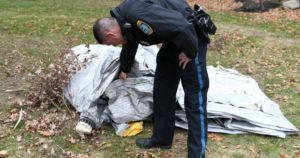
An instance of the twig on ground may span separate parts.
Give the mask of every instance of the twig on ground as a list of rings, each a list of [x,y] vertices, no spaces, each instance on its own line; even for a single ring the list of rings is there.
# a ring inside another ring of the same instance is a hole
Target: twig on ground
[[[66,153],[66,151],[54,141],[54,144],[64,152],[62,153]]]
[[[18,120],[14,127],[15,130],[16,128],[22,119],[23,115],[23,112],[22,107],[21,109]]]
[[[8,89],[3,91],[9,93],[10,92],[14,92],[25,91],[25,89],[18,89],[12,90]]]
[[[65,112],[59,107],[60,106],[56,104],[51,98],[47,97],[45,98],[48,99],[52,104],[53,105],[61,112]]]
[[[63,97],[63,92],[61,96],[64,106],[65,105],[69,113],[71,114],[72,112],[67,104],[67,103],[64,96]]]

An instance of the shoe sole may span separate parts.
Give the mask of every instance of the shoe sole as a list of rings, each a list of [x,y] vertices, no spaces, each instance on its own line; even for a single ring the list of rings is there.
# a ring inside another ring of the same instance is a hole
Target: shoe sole
[[[146,149],[155,148],[165,149],[166,150],[171,148],[171,146],[152,146],[148,147],[150,146],[145,146],[137,145],[138,147]]]

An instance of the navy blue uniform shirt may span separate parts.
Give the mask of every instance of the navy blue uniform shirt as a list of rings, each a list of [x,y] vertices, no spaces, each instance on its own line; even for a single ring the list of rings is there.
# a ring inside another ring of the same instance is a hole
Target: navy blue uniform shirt
[[[198,48],[198,42],[196,34],[192,24],[188,22],[187,17],[191,11],[191,9],[188,5],[185,0],[124,0],[123,2],[111,11],[111,15],[116,18],[121,28],[123,36],[127,39],[127,43],[123,45],[120,57],[120,70],[126,73],[130,72],[139,43],[145,45],[150,45],[169,42],[174,44],[180,52],[184,52],[189,58],[193,59]]]

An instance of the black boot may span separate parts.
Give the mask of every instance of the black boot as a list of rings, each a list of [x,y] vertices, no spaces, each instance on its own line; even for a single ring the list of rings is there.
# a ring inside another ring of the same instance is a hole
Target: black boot
[[[148,149],[151,148],[157,148],[166,149],[170,149],[171,147],[171,145],[164,145],[156,144],[151,141],[151,138],[139,138],[137,139],[136,140],[136,145],[142,148]]]

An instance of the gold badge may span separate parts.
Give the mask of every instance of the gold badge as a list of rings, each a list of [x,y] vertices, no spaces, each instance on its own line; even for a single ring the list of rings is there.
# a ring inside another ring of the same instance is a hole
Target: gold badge
[[[153,30],[150,25],[143,21],[139,20],[137,22],[137,27],[144,33],[149,36],[150,35],[153,33]]]

